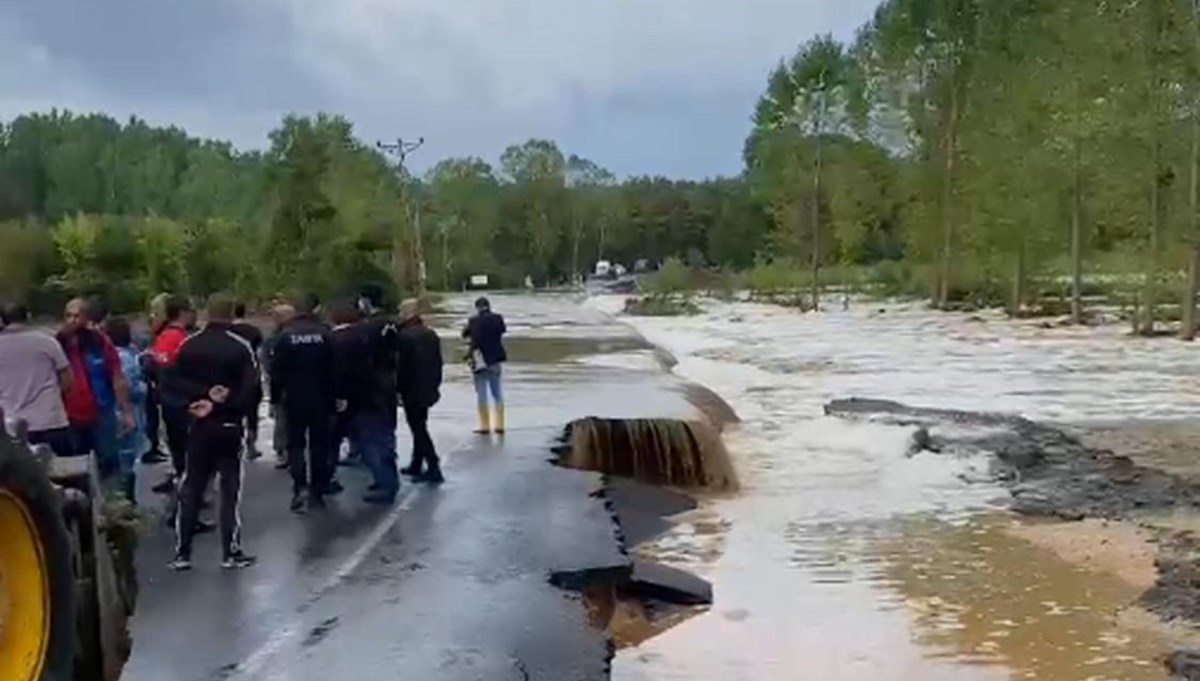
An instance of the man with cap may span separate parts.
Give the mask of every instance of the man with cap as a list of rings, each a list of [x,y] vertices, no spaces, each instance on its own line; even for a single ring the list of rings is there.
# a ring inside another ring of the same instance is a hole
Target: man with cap
[[[410,464],[401,471],[416,481],[440,485],[444,480],[436,450],[428,429],[429,410],[439,401],[443,370],[443,360],[440,340],[436,332],[424,324],[420,314],[419,300],[410,299],[403,302],[400,308],[400,328],[398,336],[398,365],[397,384],[407,423],[413,439]]]

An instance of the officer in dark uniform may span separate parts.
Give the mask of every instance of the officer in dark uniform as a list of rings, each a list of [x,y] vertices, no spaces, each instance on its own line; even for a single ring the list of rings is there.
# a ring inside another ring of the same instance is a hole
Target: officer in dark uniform
[[[332,428],[335,411],[335,375],[333,346],[330,328],[316,317],[319,301],[314,294],[302,294],[294,301],[295,317],[282,331],[274,347],[270,370],[271,404],[282,407],[287,416],[286,444],[289,468],[293,481],[293,496],[290,507],[293,512],[303,512],[306,507],[323,507],[325,494],[332,476],[330,451],[333,446]]]

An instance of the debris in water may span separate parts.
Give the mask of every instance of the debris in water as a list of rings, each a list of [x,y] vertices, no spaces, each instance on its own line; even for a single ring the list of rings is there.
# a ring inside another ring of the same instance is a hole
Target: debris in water
[[[559,463],[564,466],[630,478],[653,484],[731,491],[739,486],[728,454],[716,429],[705,423],[668,419],[604,419],[591,417],[571,422],[566,428],[563,439],[570,447],[560,455]]]

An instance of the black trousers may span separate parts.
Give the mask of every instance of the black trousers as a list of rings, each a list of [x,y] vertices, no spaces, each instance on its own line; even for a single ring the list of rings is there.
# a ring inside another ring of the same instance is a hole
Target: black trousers
[[[31,445],[45,444],[53,451],[56,456],[63,457],[73,456],[75,452],[70,427],[62,427],[56,429],[28,432],[28,439]]]
[[[149,452],[155,452],[159,450],[160,442],[160,407],[157,393],[158,391],[157,386],[151,386],[147,393],[145,405],[146,425],[146,433],[149,443]]]
[[[289,468],[293,481],[293,492],[310,488],[320,493],[327,487],[333,472],[331,467],[333,443],[333,415],[327,411],[302,405],[286,405],[286,446]]]
[[[172,463],[176,476],[182,476],[187,470],[186,462],[189,445],[189,423],[191,418],[186,407],[168,406],[164,404],[161,408],[163,424],[166,433],[168,447]]]
[[[258,402],[247,414],[245,422],[246,433],[245,431],[245,440],[247,451],[257,451],[257,446],[260,418]]]
[[[413,439],[410,469],[416,472],[426,471],[431,472],[440,471],[440,462],[428,429],[429,408],[405,405],[404,410],[408,426]]]
[[[351,428],[354,416],[354,412],[347,410],[335,415],[333,428],[331,452],[331,459],[332,470],[336,470],[339,461],[341,446],[343,442],[350,441],[352,446],[351,451],[352,456],[359,454],[353,450],[353,441]]]
[[[176,519],[177,555],[191,557],[192,542],[204,494],[214,475],[219,481],[218,518],[223,557],[240,551],[240,499],[242,480],[242,453],[243,432],[240,420],[210,419],[194,423],[188,434],[188,447],[185,472],[180,483],[180,507]]]

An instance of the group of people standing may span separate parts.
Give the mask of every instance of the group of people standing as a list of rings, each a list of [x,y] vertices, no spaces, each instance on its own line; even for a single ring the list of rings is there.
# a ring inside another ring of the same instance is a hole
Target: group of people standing
[[[215,528],[198,517],[207,490],[215,477],[220,481],[217,500],[223,568],[242,568],[256,563],[241,547],[239,510],[244,459],[256,459],[260,407],[265,396],[275,419],[275,447],[280,466],[292,476],[291,510],[298,513],[325,506],[325,497],[344,491],[335,476],[342,444],[370,470],[373,481],[363,501],[390,505],[399,493],[401,473],[421,483],[439,484],[445,481],[428,423],[430,409],[439,401],[443,369],[440,338],[422,319],[418,300],[405,300],[395,317],[382,310],[379,291],[367,290],[356,299],[337,300],[324,309],[315,295],[303,294],[274,307],[275,328],[268,338],[245,318],[245,306],[220,293],[208,298],[203,328],[197,325],[197,313],[186,297],[163,294],[151,301],[148,337],[137,339],[126,319],[109,316],[99,300],[74,299],[65,306],[63,325],[54,337],[31,325],[27,307],[13,303],[0,307],[0,405],[8,418],[27,422],[30,442],[46,444],[61,456],[95,455],[102,480],[136,503],[135,468],[139,457],[144,465],[171,461],[171,475],[152,489],[169,495],[178,545],[171,569],[190,570],[194,534]],[[469,354],[479,405],[479,433],[505,432],[501,366],[507,359],[503,345],[504,321],[482,297],[461,335],[470,340]],[[401,407],[413,437],[410,463],[397,471],[396,432]],[[160,433],[165,436],[169,459],[160,453]]]

